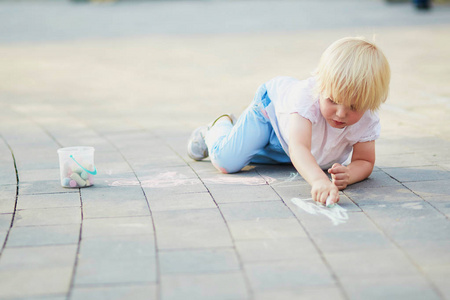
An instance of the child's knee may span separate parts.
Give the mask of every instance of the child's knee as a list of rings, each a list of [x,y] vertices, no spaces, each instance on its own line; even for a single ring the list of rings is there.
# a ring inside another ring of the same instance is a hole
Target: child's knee
[[[214,167],[219,171],[224,174],[229,174],[238,172],[244,167],[239,164],[235,164],[237,163],[231,159],[229,159],[222,157],[218,158],[213,156],[212,158],[211,156],[211,161]]]

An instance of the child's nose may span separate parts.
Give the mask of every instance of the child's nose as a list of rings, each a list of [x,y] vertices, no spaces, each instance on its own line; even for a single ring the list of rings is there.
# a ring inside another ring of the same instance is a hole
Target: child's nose
[[[344,118],[346,116],[347,112],[347,108],[345,106],[341,105],[339,105],[337,109],[336,114],[339,118]]]

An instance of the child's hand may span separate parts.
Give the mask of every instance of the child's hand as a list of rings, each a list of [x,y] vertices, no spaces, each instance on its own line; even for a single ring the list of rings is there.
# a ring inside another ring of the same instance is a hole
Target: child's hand
[[[340,191],[346,188],[349,183],[350,176],[348,167],[342,165],[338,163],[334,163],[330,169],[328,169],[328,173],[331,174],[332,180],[332,181]]]
[[[322,204],[325,205],[327,197],[330,196],[330,202],[331,204],[339,202],[339,191],[335,184],[330,181],[328,179],[324,180],[318,181],[312,184],[311,193],[313,200]]]

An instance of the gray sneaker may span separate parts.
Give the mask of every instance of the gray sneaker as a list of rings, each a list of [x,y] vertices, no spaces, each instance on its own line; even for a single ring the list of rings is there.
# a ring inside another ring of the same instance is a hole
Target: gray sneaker
[[[232,124],[236,124],[236,117],[232,114],[224,114],[215,119],[213,122],[208,125],[201,126],[194,130],[189,139],[188,144],[187,150],[188,156],[194,160],[199,161],[205,158],[209,155],[207,146],[205,142],[205,135],[208,130],[221,118],[226,116],[230,119]]]
[[[205,142],[205,134],[209,127],[209,126],[204,125],[194,130],[189,139],[187,150],[188,156],[194,160],[199,161],[209,156],[207,146]]]

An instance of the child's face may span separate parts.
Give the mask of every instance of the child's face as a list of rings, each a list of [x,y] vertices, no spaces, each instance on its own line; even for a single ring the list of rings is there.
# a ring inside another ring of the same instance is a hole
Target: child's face
[[[365,111],[358,111],[350,107],[345,106],[341,104],[338,104],[328,97],[320,97],[320,110],[322,115],[326,120],[328,124],[334,128],[339,128],[341,129],[354,124],[358,122],[361,118],[364,115]]]

